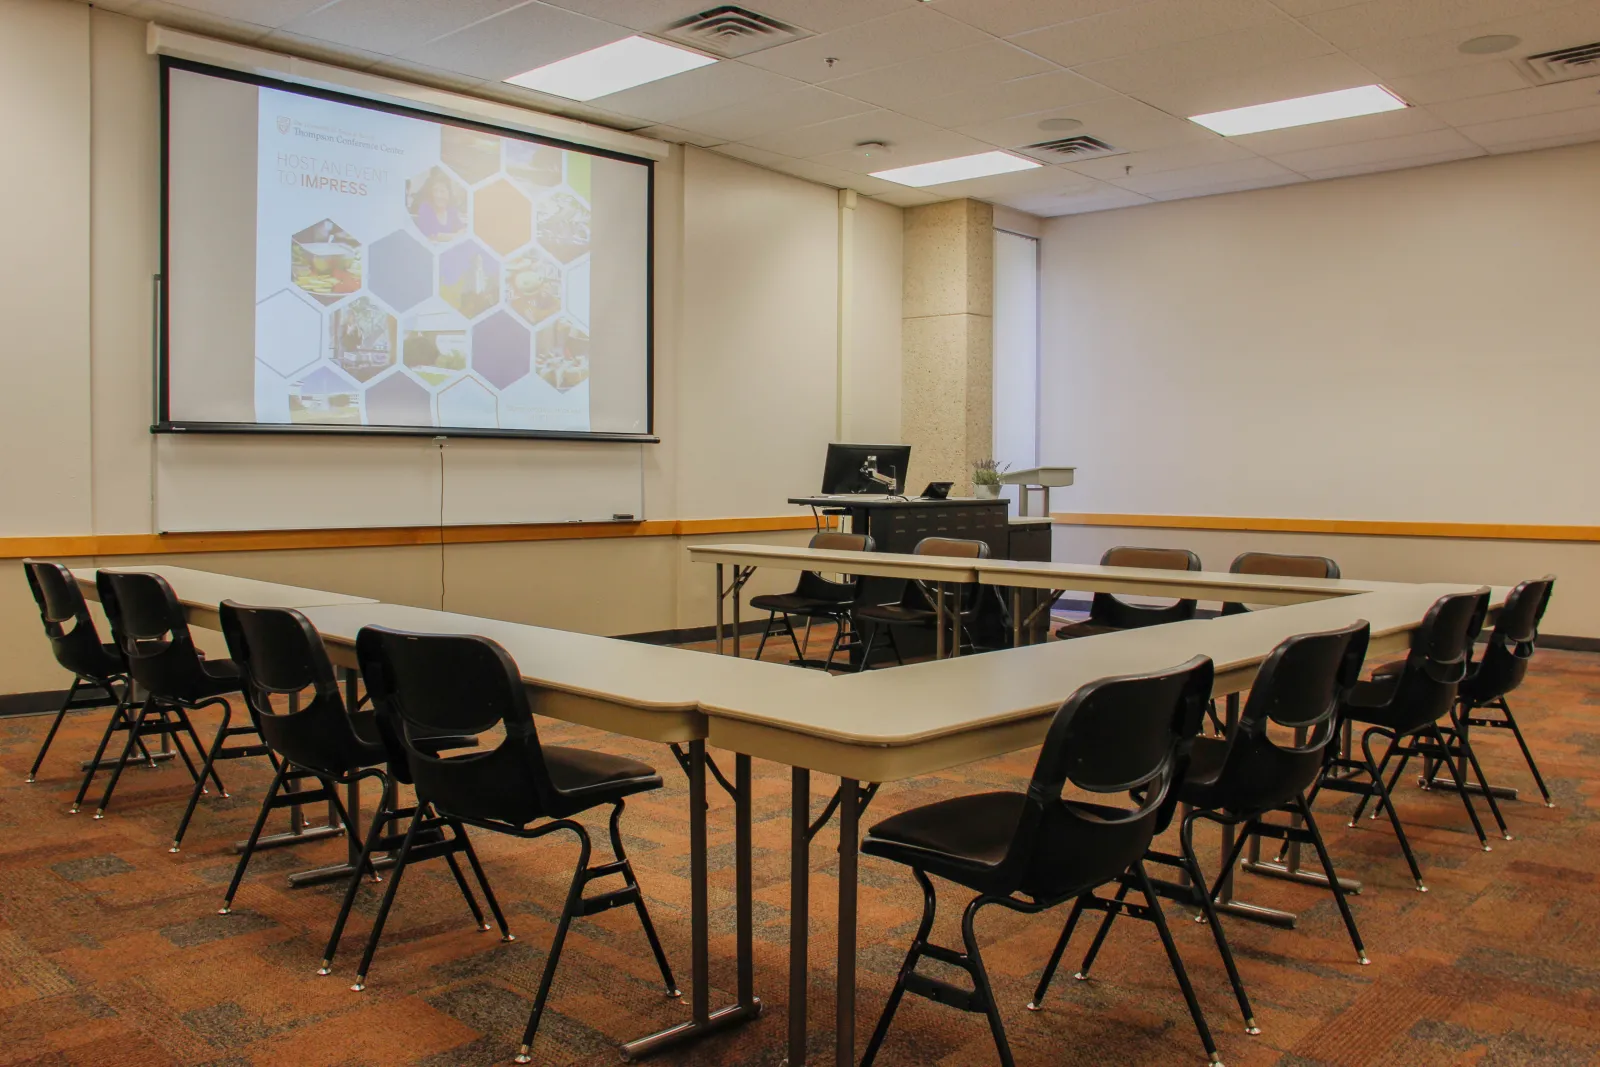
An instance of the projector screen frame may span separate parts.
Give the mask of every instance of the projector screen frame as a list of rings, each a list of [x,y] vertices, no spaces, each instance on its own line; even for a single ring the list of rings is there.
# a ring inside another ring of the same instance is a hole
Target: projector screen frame
[[[377,437],[403,437],[583,440],[599,442],[661,443],[655,432],[654,383],[655,160],[647,158],[391,102],[162,54],[159,58],[159,273],[155,276],[154,369],[154,408],[150,434],[244,434]],[[170,149],[170,72],[175,69],[489,134],[644,166],[646,171],[645,360],[646,429],[644,433],[430,426],[305,424],[174,420],[170,417],[169,341]]]

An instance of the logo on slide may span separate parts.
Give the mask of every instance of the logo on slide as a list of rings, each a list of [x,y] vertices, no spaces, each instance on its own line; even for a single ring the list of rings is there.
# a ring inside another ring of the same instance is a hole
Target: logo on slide
[[[280,135],[285,135],[289,132],[291,124],[291,117],[279,115],[276,120],[276,126]]]

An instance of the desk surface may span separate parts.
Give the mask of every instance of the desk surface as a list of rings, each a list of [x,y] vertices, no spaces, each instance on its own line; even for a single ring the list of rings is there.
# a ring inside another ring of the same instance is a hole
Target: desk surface
[[[725,563],[746,566],[771,566],[783,568],[879,577],[918,578],[925,580],[963,583],[976,581],[978,560],[904,553],[868,552],[757,544],[688,545],[691,560],[704,563]]]
[[[95,581],[98,570],[151,573],[161,576],[168,582],[181,603],[213,610],[224,600],[231,599],[251,606],[300,608],[318,605],[351,604],[374,604],[374,600],[357,596],[282,584],[174,566],[138,566],[129,567],[78,569],[73,574],[88,597],[98,598]]]
[[[991,585],[1057,589],[1085,589],[1089,591],[1216,600],[1234,600],[1257,604],[1290,604],[1370,592],[1414,587],[1402,584],[1355,579],[1334,579],[1103,566],[1095,564],[997,560],[982,560],[978,564],[980,582]]]

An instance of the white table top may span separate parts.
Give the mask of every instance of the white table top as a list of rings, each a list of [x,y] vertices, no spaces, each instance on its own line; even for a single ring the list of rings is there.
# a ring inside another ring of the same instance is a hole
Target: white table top
[[[978,560],[906,553],[864,552],[762,544],[723,544],[719,545],[692,545],[687,548],[693,562],[721,563],[882,577],[910,578],[958,583],[976,582]]]
[[[979,582],[990,585],[1056,589],[1082,589],[1098,592],[1240,601],[1256,604],[1289,604],[1411,586],[1358,579],[1336,579],[1105,566],[1094,564],[999,560],[978,561]]]
[[[302,608],[317,605],[377,603],[372,599],[345,594],[275,583],[175,566],[154,565],[75,570],[74,576],[90,598],[98,597],[94,581],[99,570],[153,573],[165,578],[182,604],[215,610],[221,601],[229,599],[252,606]]]

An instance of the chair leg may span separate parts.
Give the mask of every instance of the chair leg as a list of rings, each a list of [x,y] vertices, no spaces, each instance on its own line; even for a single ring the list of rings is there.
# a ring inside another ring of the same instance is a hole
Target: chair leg
[[[1386,787],[1380,770],[1372,757],[1371,738],[1380,732],[1374,727],[1363,733],[1361,745],[1367,772],[1379,794],[1379,803],[1389,817],[1419,892],[1427,892],[1421,871],[1392,800],[1392,795]],[[1391,747],[1396,739],[1391,738]]]
[[[1194,814],[1182,820],[1180,827],[1180,844],[1187,874],[1195,898],[1212,933],[1243,1016],[1246,1034],[1254,1035],[1260,1033],[1241,977],[1215,909],[1212,897],[1206,890],[1194,847],[1193,836]],[[1240,831],[1240,837],[1248,837],[1251,826],[1247,823]]]
[[[486,931],[490,928],[476,899],[462,872],[454,854],[446,852],[443,857],[455,881],[473,916],[475,926],[481,931]]]
[[[1502,697],[1498,703],[1498,708],[1503,714],[1521,750],[1522,754],[1543,798],[1545,806],[1549,808],[1555,807],[1549,790],[1535,762],[1534,758],[1517,721],[1512,713],[1507,701]]]
[[[803,660],[805,657],[805,652],[800,643],[792,622],[792,617],[785,613],[784,620],[786,629],[796,654],[796,658]],[[807,618],[807,626],[809,629],[810,623],[809,618]]]
[[[897,666],[904,666],[905,664],[901,652],[898,648],[898,644],[892,624],[886,624],[885,628],[890,649],[894,654]]]
[[[503,912],[496,898],[465,828],[457,824],[456,831],[463,847],[463,851],[484,895],[485,899],[500,931],[502,942],[511,942],[516,940],[515,936],[510,932]],[[488,924],[481,924],[486,931]]]
[[[1467,724],[1463,721],[1458,722],[1453,732],[1465,757],[1461,769],[1463,777],[1467,766],[1471,767],[1503,839],[1510,842],[1513,838],[1509,831],[1495,795],[1488,782],[1469,739]]]
[[[123,699],[116,707],[107,722],[106,727],[88,767],[85,771],[76,796],[69,812],[75,814],[79,812],[85,797],[112,737],[119,723],[136,718],[128,704],[128,696],[125,692]],[[142,705],[139,713],[143,715]]]
[[[1343,888],[1340,883],[1328,850],[1312,815],[1310,806],[1303,795],[1296,802],[1306,830],[1309,834],[1353,945],[1356,950],[1359,963],[1364,966],[1370,963]]]
[[[231,705],[224,703],[221,722],[203,763],[200,776],[196,782],[175,833],[169,852],[174,853],[178,852],[201,795],[205,790],[205,780],[209,775],[217,784],[220,797],[226,798],[229,794],[225,791],[215,769],[215,764],[226,739],[231,716]],[[187,723],[188,719],[186,712],[179,712]]]
[[[386,889],[369,935],[352,989],[359,992],[364,989],[368,972],[396,893],[419,826],[423,817],[424,805],[419,802],[414,811],[405,836],[395,858]],[[331,958],[331,950],[324,962]],[[359,879],[359,869],[355,876]]]
[[[1081,981],[1088,981],[1090,970],[1120,909],[1112,908],[1107,910],[1078,971],[1074,974],[1074,978]],[[1130,884],[1124,880],[1113,900],[1118,904],[1122,903],[1130,890]]]
[[[325,976],[332,972],[332,962],[359,888],[364,870],[371,870],[371,857],[394,810],[393,795],[394,785],[385,777],[380,777],[381,790],[358,861],[347,883],[341,906],[336,917],[318,974]],[[397,869],[391,879],[399,874]]]
[[[1025,1006],[1031,1011],[1042,1011],[1042,1003],[1077,924],[1084,910],[1083,897],[1075,899],[1066,921],[1043,971],[1032,999]]]
[[[754,658],[760,660],[766,643],[768,638],[772,632],[772,627],[777,615],[776,611],[770,611],[769,616],[760,641]]]
[[[1382,758],[1375,763],[1380,779],[1387,770],[1389,764],[1399,744],[1399,736],[1382,735],[1391,738]],[[1363,795],[1349,819],[1348,826],[1352,828],[1357,825],[1368,804],[1373,798],[1369,795]],[[1409,755],[1402,760],[1399,770],[1393,776],[1387,787],[1390,793],[1394,791]],[[1381,813],[1383,806],[1379,804],[1373,808],[1371,817],[1375,819]]]
[[[568,822],[566,826],[578,835],[580,843],[579,857],[558,924],[548,954],[534,1002],[518,1053],[514,1056],[514,1062],[524,1064],[532,1062],[531,1049],[553,981],[554,975],[572,919],[582,909],[582,894],[591,851],[591,844],[587,832],[577,823]]]
[[[975,929],[975,917],[987,900],[980,896],[969,904],[963,915],[962,932],[964,945],[971,975],[974,981],[975,991],[984,1003],[986,1014],[1002,1067],[1015,1067],[1015,1061],[1009,1045],[992,986],[983,963]]]
[[[231,912],[233,902],[267,820],[273,808],[273,804],[289,771],[289,765],[286,759],[277,771],[262,802],[257,818],[236,866],[222,905],[218,913],[225,915]]]
[[[609,823],[609,835],[614,857],[622,865],[621,873],[627,887],[633,891],[635,909],[661,974],[669,997],[681,997],[681,992],[675,981],[671,968],[639,888],[637,880],[621,839],[620,821],[625,805],[624,801],[620,799],[614,804]]]
[[[868,669],[871,654],[876,644],[882,624],[874,622],[870,626],[857,669],[857,674]]]
[[[1220,1067],[1221,1059],[1175,943],[1166,922],[1159,897],[1149,879],[1142,861],[1136,861],[1132,868],[1140,882],[1141,890],[1147,901],[1151,917],[1157,928],[1172,967],[1203,1045],[1212,1065]]]
[[[82,676],[75,675],[70,687],[42,743],[26,777],[26,783],[34,783],[39,769],[52,743],[67,712],[70,708],[82,681]]]
[[[1473,802],[1465,770],[1468,763],[1464,754],[1458,762],[1451,758],[1449,742],[1441,729],[1435,724],[1428,730],[1428,736],[1441,750],[1443,755],[1438,764],[1447,768],[1482,848],[1486,852],[1492,851],[1492,846],[1488,842],[1486,834]]]
[[[139,737],[139,733],[145,720],[152,708],[153,701],[147,700],[129,728],[129,737],[121,753],[112,770],[111,776],[93,818],[98,820],[103,818],[117,784]],[[94,765],[86,772],[85,787],[94,773]],[[98,753],[96,763],[100,762]]]
[[[860,1067],[871,1067],[884,1040],[902,999],[906,985],[924,951],[934,921],[936,909],[936,896],[933,885],[924,872],[913,867],[912,872],[924,891],[924,911],[916,933],[861,1061]]]

